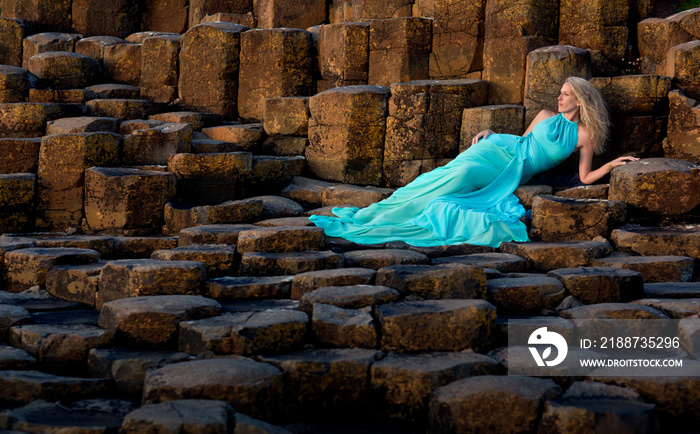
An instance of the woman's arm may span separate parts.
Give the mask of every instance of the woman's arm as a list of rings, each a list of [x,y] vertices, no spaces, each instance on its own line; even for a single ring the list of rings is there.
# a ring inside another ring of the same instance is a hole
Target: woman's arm
[[[590,140],[590,136],[586,129],[579,131],[579,149],[580,153],[579,166],[579,176],[581,181],[585,184],[592,184],[612,171],[615,167],[623,165],[631,161],[637,161],[639,158],[628,156],[620,157],[605,164],[596,170],[592,170],[592,161],[594,153],[593,147]]]

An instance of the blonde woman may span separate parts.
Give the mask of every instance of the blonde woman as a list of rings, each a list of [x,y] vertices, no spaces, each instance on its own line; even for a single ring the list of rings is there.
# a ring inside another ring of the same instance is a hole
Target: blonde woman
[[[341,237],[360,244],[378,244],[390,241],[404,241],[415,246],[429,246],[465,243],[498,247],[503,241],[528,241],[526,226],[520,219],[526,212],[513,193],[519,185],[526,182],[534,175],[558,165],[576,150],[580,152],[579,177],[583,183],[590,184],[600,179],[616,167],[637,159],[633,157],[620,157],[592,171],[593,155],[601,152],[607,137],[609,124],[607,110],[600,94],[588,81],[577,77],[569,77],[562,86],[558,99],[558,114],[544,109],[538,114],[522,136],[497,134],[489,130],[482,131],[474,137],[472,146],[446,165],[420,176],[408,185],[397,190],[388,198],[365,208],[336,208],[332,211],[337,217],[312,216],[311,220],[326,231],[328,236]]]

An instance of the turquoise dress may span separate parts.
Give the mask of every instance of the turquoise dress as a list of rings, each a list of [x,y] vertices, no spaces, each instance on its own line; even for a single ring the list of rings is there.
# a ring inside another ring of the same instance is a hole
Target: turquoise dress
[[[403,241],[414,246],[430,246],[465,243],[497,247],[504,241],[528,241],[527,228],[521,220],[525,210],[513,193],[518,186],[528,180],[535,174],[554,167],[566,159],[575,150],[578,140],[577,124],[560,114],[540,121],[526,137],[503,134],[492,134],[466,150],[446,165],[421,175],[409,184],[396,190],[389,198],[365,208],[334,208],[333,212],[337,217],[311,215],[311,221],[323,228],[328,236],[339,237],[361,244],[377,244],[393,241]]]

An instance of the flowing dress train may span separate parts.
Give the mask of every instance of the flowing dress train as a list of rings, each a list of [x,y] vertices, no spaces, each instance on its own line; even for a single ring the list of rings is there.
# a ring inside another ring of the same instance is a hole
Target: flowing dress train
[[[418,246],[430,246],[465,243],[498,247],[503,241],[528,241],[526,225],[520,219],[526,212],[513,193],[517,187],[535,174],[556,166],[568,157],[574,150],[578,141],[578,125],[559,114],[539,122],[529,134],[524,137],[504,134],[493,134],[467,149],[446,165],[421,175],[407,185],[396,190],[389,198],[365,208],[333,208],[336,217],[314,215],[310,218],[316,225],[323,228],[328,236],[339,237],[361,244],[378,244],[390,241],[401,241]]]

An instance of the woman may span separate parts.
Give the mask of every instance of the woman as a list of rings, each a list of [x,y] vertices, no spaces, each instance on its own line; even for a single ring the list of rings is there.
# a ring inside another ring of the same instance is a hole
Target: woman
[[[310,219],[330,236],[341,237],[360,244],[376,244],[392,241],[401,241],[418,246],[429,246],[465,243],[498,247],[503,241],[528,241],[526,225],[520,220],[526,212],[513,193],[518,185],[526,182],[535,174],[551,168],[562,162],[577,148],[580,152],[579,175],[582,182],[589,184],[599,180],[615,167],[637,159],[633,157],[620,157],[595,170],[591,168],[593,155],[601,152],[608,133],[608,117],[604,102],[598,91],[586,80],[570,76],[562,86],[558,99],[558,115],[545,109],[537,115],[522,137],[495,133],[489,130],[478,133],[472,141],[472,146],[446,165],[420,176],[408,185],[397,190],[388,198],[363,209],[353,208],[334,208],[333,212],[338,218],[313,215]]]

